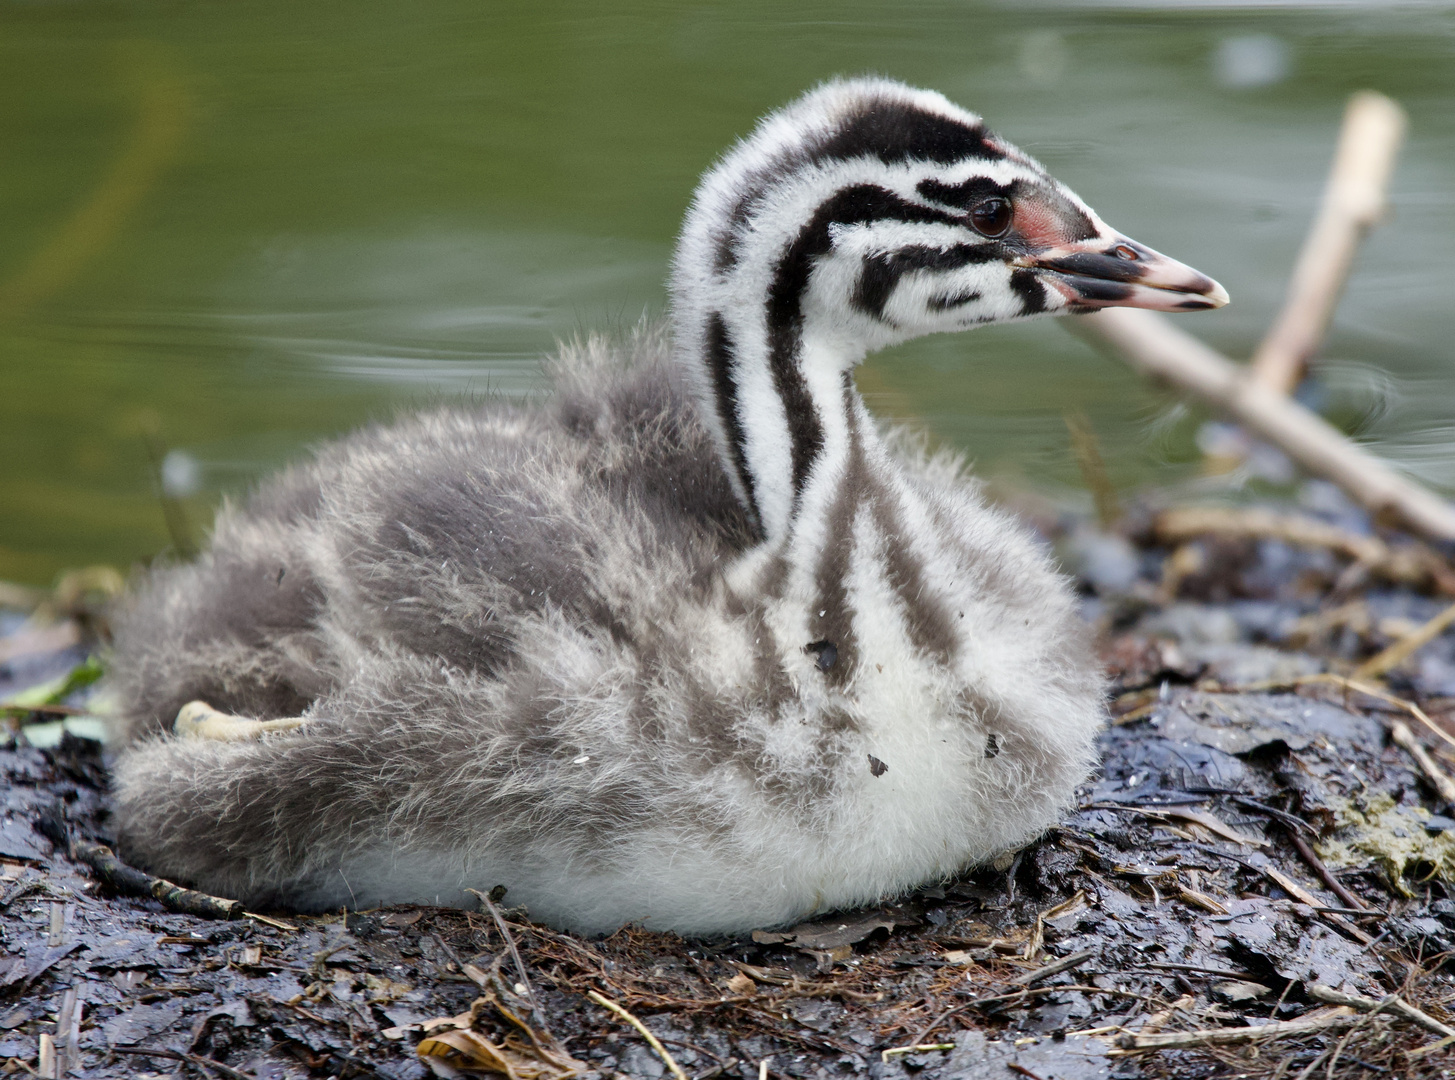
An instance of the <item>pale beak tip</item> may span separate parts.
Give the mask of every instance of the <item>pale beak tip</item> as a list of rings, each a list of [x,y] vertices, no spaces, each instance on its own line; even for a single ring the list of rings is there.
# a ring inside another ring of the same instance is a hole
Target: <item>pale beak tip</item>
[[[1198,311],[1213,310],[1226,306],[1231,300],[1226,290],[1221,284],[1203,276],[1196,289],[1189,289],[1183,294],[1188,298],[1176,303],[1170,310],[1179,311]]]

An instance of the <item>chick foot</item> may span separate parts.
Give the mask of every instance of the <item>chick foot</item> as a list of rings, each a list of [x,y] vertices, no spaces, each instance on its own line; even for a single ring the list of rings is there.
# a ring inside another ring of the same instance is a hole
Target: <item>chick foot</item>
[[[305,723],[304,719],[295,717],[270,720],[256,720],[223,713],[200,700],[194,700],[184,705],[179,711],[173,725],[174,733],[181,737],[208,739],[227,742],[257,739],[268,733],[295,730]]]

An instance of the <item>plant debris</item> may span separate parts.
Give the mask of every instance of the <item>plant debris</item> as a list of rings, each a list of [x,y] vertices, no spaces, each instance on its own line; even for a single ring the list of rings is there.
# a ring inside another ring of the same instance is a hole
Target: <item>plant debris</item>
[[[17,1076],[408,1077],[496,1074],[523,1080],[597,1078],[970,1077],[1436,1077],[1455,1073],[1455,977],[1455,807],[1442,795],[1455,755],[1442,737],[1455,701],[1455,636],[1426,629],[1449,607],[1430,549],[1421,549],[1420,574],[1371,575],[1357,594],[1338,584],[1368,545],[1231,524],[1227,537],[1197,535],[1186,518],[1171,541],[1164,526],[1078,540],[1098,557],[1078,567],[1114,685],[1113,722],[1101,736],[1102,765],[1062,824],[1012,858],[877,906],[727,940],[691,941],[629,927],[598,941],[536,925],[499,895],[480,895],[481,911],[412,907],[312,916],[263,911],[229,919],[172,910],[149,876],[104,861],[108,833],[105,748],[69,730],[89,708],[87,636],[18,620],[1,624],[0,691],[12,728],[0,760],[0,1065]],[[1136,570],[1111,582],[1097,575],[1108,545],[1131,556]],[[1350,674],[1379,653],[1396,659],[1380,684]],[[1417,648],[1386,652],[1425,627]]]

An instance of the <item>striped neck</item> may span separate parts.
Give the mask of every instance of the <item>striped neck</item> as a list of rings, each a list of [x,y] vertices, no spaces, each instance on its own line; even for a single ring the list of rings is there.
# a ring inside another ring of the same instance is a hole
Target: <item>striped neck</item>
[[[721,427],[724,455],[735,488],[769,542],[788,536],[812,479],[840,474],[849,448],[849,431],[862,407],[848,374],[862,355],[805,316],[803,294],[772,296],[757,319],[732,310],[708,313],[701,360],[695,367],[707,377],[710,387],[705,404]]]

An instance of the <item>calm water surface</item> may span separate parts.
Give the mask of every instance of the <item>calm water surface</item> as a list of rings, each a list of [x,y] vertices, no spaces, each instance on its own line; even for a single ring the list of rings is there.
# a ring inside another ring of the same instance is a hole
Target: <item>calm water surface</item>
[[[1272,316],[1323,179],[1346,95],[1369,86],[1398,97],[1411,113],[1411,135],[1394,183],[1395,218],[1364,249],[1312,396],[1331,417],[1427,480],[1454,490],[1455,11],[1451,4],[827,3],[491,3],[478,0],[232,0],[228,3],[0,2],[0,577],[43,582],[68,565],[146,560],[170,544],[156,479],[161,473],[200,532],[217,502],[326,436],[408,406],[462,393],[528,394],[540,388],[539,360],[557,338],[661,314],[670,243],[698,173],[757,117],[828,75],[876,71],[942,90],[1040,158],[1120,229],[1221,279],[1234,306],[1181,321],[1221,348],[1244,357]],[[1197,421],[1050,322],[924,340],[873,358],[859,380],[878,412],[923,421],[936,439],[965,449],[985,472],[1067,497],[1079,487],[1062,414],[1083,409],[1096,428],[1116,484],[1163,482],[1191,472]]]

